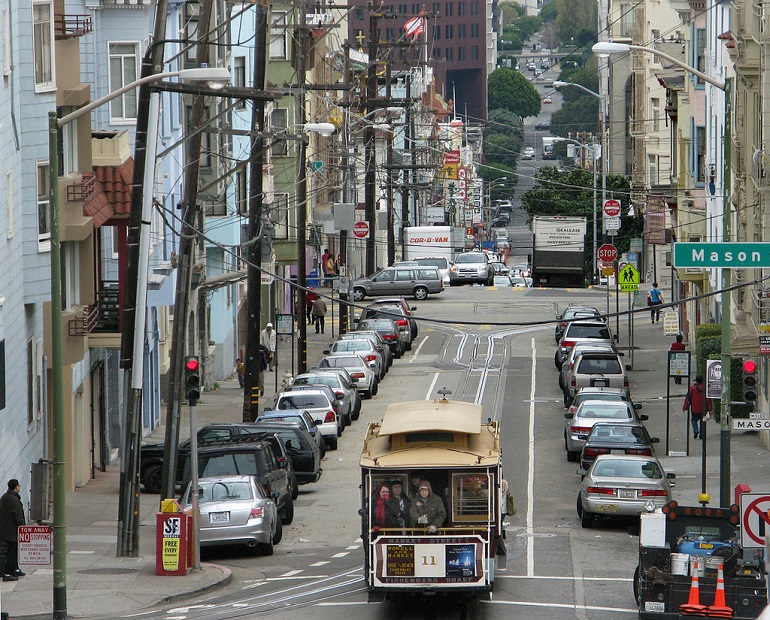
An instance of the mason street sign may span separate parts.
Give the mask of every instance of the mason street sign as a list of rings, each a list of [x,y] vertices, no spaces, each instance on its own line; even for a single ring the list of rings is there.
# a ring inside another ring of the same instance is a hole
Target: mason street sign
[[[686,267],[707,268],[729,267],[736,268],[747,268],[770,267],[770,243],[735,242],[719,243],[677,242],[674,246],[674,267],[679,268]]]

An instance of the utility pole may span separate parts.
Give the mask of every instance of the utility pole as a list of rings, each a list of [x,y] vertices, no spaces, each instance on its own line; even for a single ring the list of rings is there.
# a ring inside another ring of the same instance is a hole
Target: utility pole
[[[144,351],[144,341],[146,294],[139,300],[136,293],[142,278],[145,289],[147,277],[146,260],[140,249],[143,214],[147,193],[152,200],[152,184],[144,172],[148,166],[154,166],[154,161],[147,162],[147,149],[155,153],[154,145],[147,144],[150,122],[157,123],[151,107],[151,84],[144,84],[139,87],[135,139],[134,168],[127,241],[127,261],[123,303],[121,354],[120,365],[124,369],[126,390],[123,440],[121,446],[120,490],[118,512],[118,539],[116,550],[117,557],[137,557],[139,544],[140,458],[142,403],[143,363],[139,363],[140,372],[134,371],[135,353]],[[145,77],[162,71],[164,49],[163,42],[166,26],[167,0],[158,0],[153,33],[153,43],[148,49],[143,59],[141,77]],[[137,308],[137,303],[143,303],[143,308]],[[149,183],[149,192],[144,191]]]
[[[307,279],[306,251],[307,227],[307,186],[306,163],[306,138],[304,134],[305,114],[305,83],[307,62],[306,53],[308,49],[306,45],[306,38],[309,34],[305,24],[305,5],[303,1],[299,6],[298,25],[294,31],[295,42],[298,51],[297,70],[299,85],[296,106],[297,122],[302,128],[303,135],[300,136],[297,166],[298,180],[296,197],[298,270],[296,290],[299,338],[298,347],[297,373],[301,374],[307,371],[307,322],[305,318]],[[321,265],[321,278],[326,265]]]
[[[409,221],[409,169],[404,166],[403,173],[402,197],[401,210],[401,228],[402,260],[406,260],[407,241],[405,229]],[[406,98],[409,103],[407,103],[404,120],[404,136],[403,153],[405,154],[410,145],[411,97],[411,73],[407,73],[406,78]],[[413,165],[417,162],[410,158],[410,164]],[[414,176],[414,169],[412,168],[412,176]],[[414,182],[414,177],[411,181]]]
[[[259,350],[259,343],[261,328],[261,237],[263,206],[264,113],[264,101],[254,99],[252,103],[251,139],[249,163],[248,204],[247,291],[247,338],[244,364],[245,370],[242,421],[253,422],[258,417],[260,392],[263,384]],[[266,81],[266,63],[265,52],[267,45],[267,5],[258,1],[255,5],[255,38],[253,76],[253,89],[264,90]]]
[[[344,118],[342,132],[343,165],[342,170],[343,179],[342,188],[342,203],[351,203],[349,159],[349,124],[350,90],[344,90]],[[348,230],[340,230],[340,254],[341,264],[346,270],[345,276],[349,276],[350,270],[348,263]],[[349,307],[347,298],[343,301],[342,293],[340,289],[340,334],[348,333],[349,327]],[[349,82],[350,68],[349,64],[350,50],[346,43],[343,47],[345,53],[344,68],[344,83]]]
[[[393,181],[394,177],[393,168],[393,129],[388,134],[386,157],[386,203],[387,225],[387,264],[392,265],[395,261],[395,229],[393,200],[394,196],[393,187]],[[386,72],[386,98],[390,99],[392,95],[391,86],[391,63],[388,62]]]
[[[188,124],[191,134],[188,142],[185,170],[177,279],[168,376],[169,380],[161,499],[175,498],[176,477],[180,423],[181,379],[187,331],[196,220],[202,132],[196,131],[203,125],[205,108],[205,95],[194,95],[192,108]],[[207,0],[202,3],[199,24],[200,37],[197,42],[196,64],[203,67],[208,61],[208,40],[214,0]]]
[[[375,132],[371,123],[367,123],[364,130],[365,156],[365,218],[369,227],[369,234],[366,240],[366,276],[374,273],[376,266],[376,239],[375,178],[376,155],[375,148]],[[371,112],[370,106],[372,101],[377,98],[377,78],[376,74],[377,66],[376,60],[377,52],[377,31],[378,13],[373,10],[370,16],[370,23],[368,49],[368,64],[365,94],[365,108],[367,113]]]

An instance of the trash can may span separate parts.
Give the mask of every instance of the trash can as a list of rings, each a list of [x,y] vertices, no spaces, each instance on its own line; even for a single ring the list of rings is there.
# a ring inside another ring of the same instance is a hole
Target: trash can
[[[156,576],[186,576],[188,568],[188,555],[189,551],[188,538],[189,531],[188,524],[190,520],[176,500],[172,499],[165,499],[161,505],[161,511],[156,514]]]
[[[307,277],[307,287],[317,287],[320,285],[320,281],[318,269],[311,269]]]

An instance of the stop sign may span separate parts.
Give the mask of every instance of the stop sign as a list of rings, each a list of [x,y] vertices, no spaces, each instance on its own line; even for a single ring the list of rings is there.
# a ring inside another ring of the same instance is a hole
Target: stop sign
[[[365,221],[358,221],[354,223],[353,233],[354,237],[361,239],[367,238],[369,235],[369,224]]]
[[[621,204],[619,200],[613,199],[609,199],[604,202],[603,209],[606,216],[611,217],[615,217],[621,214]]]
[[[597,252],[599,260],[605,263],[611,263],[615,261],[617,257],[617,251],[613,244],[603,244],[598,250]]]

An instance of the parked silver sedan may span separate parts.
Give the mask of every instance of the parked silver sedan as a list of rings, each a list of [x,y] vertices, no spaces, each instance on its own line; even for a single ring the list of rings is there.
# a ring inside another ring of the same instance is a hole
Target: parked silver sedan
[[[273,545],[280,543],[282,536],[282,526],[274,500],[267,495],[255,476],[228,476],[224,477],[201,478],[198,483],[198,502],[200,518],[200,546],[245,545],[264,555],[273,555]],[[192,509],[192,500],[189,485],[183,497],[183,507],[189,513]]]
[[[564,414],[566,421],[564,433],[564,445],[568,461],[574,462],[578,460],[585,443],[585,440],[593,425],[599,422],[626,421],[643,421],[649,418],[645,415],[639,415],[630,402],[625,401],[621,402],[587,400],[582,402],[575,413],[568,412]]]
[[[611,455],[599,455],[589,470],[579,469],[578,474],[584,475],[577,500],[577,510],[583,528],[592,528],[595,517],[634,516],[644,511],[651,512],[666,505],[672,498],[672,488],[675,474],[665,472],[661,464],[656,458],[647,456]]]

